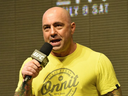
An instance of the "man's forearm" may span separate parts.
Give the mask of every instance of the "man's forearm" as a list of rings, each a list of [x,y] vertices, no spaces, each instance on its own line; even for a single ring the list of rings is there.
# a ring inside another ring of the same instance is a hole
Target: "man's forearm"
[[[102,96],[122,96],[122,93],[120,88],[118,89],[117,89],[104,95]]]
[[[15,92],[14,96],[32,96],[32,85],[31,84],[27,84],[27,83],[25,85],[23,85],[23,82],[19,89],[17,92]],[[24,86],[24,87],[23,86]]]

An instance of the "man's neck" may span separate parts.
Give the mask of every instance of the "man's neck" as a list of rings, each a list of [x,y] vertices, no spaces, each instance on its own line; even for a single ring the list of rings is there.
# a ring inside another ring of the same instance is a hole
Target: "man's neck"
[[[76,50],[77,44],[75,42],[71,48],[70,46],[70,49],[65,50],[67,51],[60,52],[56,52],[52,51],[51,54],[58,57],[64,57],[72,53]]]

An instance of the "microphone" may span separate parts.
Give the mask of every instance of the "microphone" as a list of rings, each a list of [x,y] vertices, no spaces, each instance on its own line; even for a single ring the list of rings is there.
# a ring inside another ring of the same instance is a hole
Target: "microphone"
[[[51,44],[45,42],[43,46],[41,48],[39,52],[36,48],[35,50],[32,54],[31,57],[36,60],[40,63],[42,67],[45,67],[49,61],[47,57],[50,53],[53,47]],[[26,75],[24,82],[26,82],[31,79],[32,76],[30,76]]]

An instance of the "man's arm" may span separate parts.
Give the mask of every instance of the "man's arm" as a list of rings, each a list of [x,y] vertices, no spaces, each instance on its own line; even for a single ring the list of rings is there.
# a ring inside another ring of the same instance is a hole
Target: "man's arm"
[[[121,88],[117,89],[115,89],[115,90],[104,95],[102,96],[122,96]]]
[[[33,78],[37,77],[42,68],[40,64],[40,63],[33,59],[34,60],[28,61],[30,62],[25,63],[20,74],[21,76],[22,74],[22,77],[24,80],[27,75],[32,77],[30,81],[29,79],[26,83],[26,81],[22,83],[19,89],[17,90],[16,91],[14,95],[15,96],[32,96],[32,82]]]
[[[29,81],[29,83],[26,83],[25,85],[23,85],[23,82],[19,89],[17,92],[15,92],[14,96],[34,96],[32,95],[32,85],[31,85],[31,81]],[[24,87],[23,87],[24,86]]]

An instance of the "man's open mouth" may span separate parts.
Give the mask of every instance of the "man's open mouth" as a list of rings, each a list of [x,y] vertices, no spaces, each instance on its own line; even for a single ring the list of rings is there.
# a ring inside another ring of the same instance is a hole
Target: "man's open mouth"
[[[61,41],[61,39],[54,39],[56,40],[52,40],[49,42],[55,43]]]

